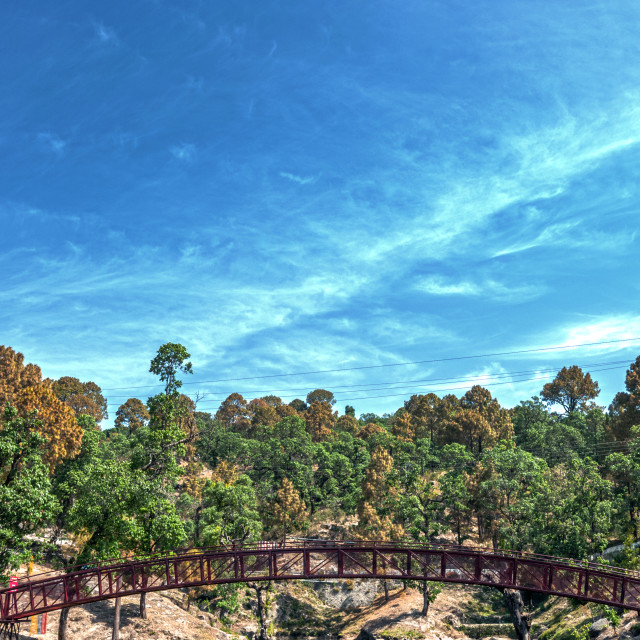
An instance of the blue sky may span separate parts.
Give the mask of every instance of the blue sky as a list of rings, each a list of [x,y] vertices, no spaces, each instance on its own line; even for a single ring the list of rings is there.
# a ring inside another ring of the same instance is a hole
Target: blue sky
[[[640,5],[633,1],[410,1],[208,2],[182,1],[44,2],[9,0],[0,7],[0,229],[0,342],[19,350],[51,377],[70,375],[93,380],[107,390],[111,413],[130,395],[146,398],[154,381],[147,367],[160,343],[181,342],[191,351],[195,374],[187,391],[207,393],[199,408],[213,412],[228,392],[239,390],[251,398],[273,390],[288,400],[318,386],[342,391],[338,407],[354,403],[357,413],[394,411],[411,393],[463,388],[474,380],[502,382],[490,389],[508,407],[538,392],[553,369],[572,364],[616,363],[597,373],[605,406],[622,387],[626,365],[640,353],[640,341],[546,352],[212,384],[204,381],[425,360],[640,337],[639,229],[640,225]],[[406,386],[375,393],[356,386],[397,382]],[[406,381],[465,378],[441,384]],[[528,370],[518,382],[503,374]]]

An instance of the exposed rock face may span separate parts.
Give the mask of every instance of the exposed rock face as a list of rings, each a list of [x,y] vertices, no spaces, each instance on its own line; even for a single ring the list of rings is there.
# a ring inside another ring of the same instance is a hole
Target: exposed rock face
[[[350,580],[346,581],[317,581],[312,584],[314,590],[322,601],[328,605],[341,610],[352,610],[370,606],[377,596],[380,589],[380,585],[378,581],[370,580]]]
[[[589,633],[590,637],[594,638],[601,634],[605,630],[609,627],[609,623],[606,618],[602,618],[597,620],[591,625],[589,629]]]

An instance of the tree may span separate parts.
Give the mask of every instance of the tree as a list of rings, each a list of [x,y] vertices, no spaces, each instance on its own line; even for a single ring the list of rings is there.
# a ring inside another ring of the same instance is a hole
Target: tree
[[[370,462],[365,472],[365,476],[362,482],[362,498],[358,505],[358,523],[354,533],[358,538],[366,540],[400,540],[404,535],[404,530],[401,524],[397,523],[394,518],[394,505],[393,498],[394,491],[387,479],[393,467],[393,460],[390,454],[379,446],[372,452]],[[387,580],[383,580],[386,601],[389,597]]]
[[[116,412],[116,418],[114,422],[115,427],[119,429],[127,429],[130,435],[139,428],[147,425],[150,417],[147,407],[137,398],[129,398],[125,403],[121,405]]]
[[[365,426],[361,428],[357,434],[359,438],[367,440],[373,436],[377,434],[382,434],[386,432],[383,426],[375,422],[368,422]]]
[[[536,501],[530,502],[531,508],[523,516],[529,523],[525,531],[527,536],[521,539],[524,544],[529,543],[536,553],[583,559],[592,554],[601,552],[607,545],[612,528],[614,511],[613,488],[611,481],[601,476],[597,464],[591,459],[574,456],[565,462],[547,470],[544,475],[544,480],[534,495]]]
[[[31,555],[30,542],[24,537],[43,527],[53,520],[60,507],[52,491],[50,478],[47,467],[43,461],[43,446],[47,442],[41,434],[42,428],[35,412],[23,417],[18,416],[17,411],[9,405],[4,411],[3,419],[0,425],[0,582],[7,578],[6,572],[10,569],[19,567]]]
[[[640,356],[638,356],[635,361],[631,364],[626,374],[625,381],[626,392],[621,392],[617,394],[609,408],[609,413],[611,421],[611,431],[616,440],[626,440],[630,438],[631,431],[632,427],[640,425]]]
[[[52,389],[57,398],[71,407],[77,417],[83,414],[89,415],[98,423],[108,418],[107,401],[102,394],[101,389],[95,382],[82,382],[77,378],[68,376],[64,376],[52,383]]]
[[[293,400],[289,403],[289,407],[293,408],[296,413],[303,413],[307,408],[307,403],[300,399],[297,398]]]
[[[623,525],[623,534],[628,527],[633,534],[633,541],[637,540],[640,533],[639,521],[640,513],[640,442],[637,437],[630,444],[628,453],[616,452],[606,457],[606,467],[614,483],[615,491],[618,497],[619,510],[624,514],[624,520],[627,520],[627,524]],[[633,433],[640,436],[640,427],[635,427]]]
[[[593,403],[589,402],[598,396],[600,390],[597,382],[593,381],[589,373],[584,374],[581,368],[575,365],[568,368],[564,367],[560,370],[552,382],[545,384],[541,392],[541,396],[549,406],[560,405],[568,414],[577,410],[585,411],[592,407]]]
[[[316,389],[316,390],[309,392],[306,398],[307,405],[311,405],[317,402],[326,402],[331,405],[335,405],[335,399],[333,393],[324,389]]]
[[[405,404],[405,409],[411,417],[412,428],[416,438],[428,438],[433,442],[441,443],[443,434],[447,429],[447,425],[458,409],[460,402],[454,395],[446,395],[441,399],[436,394],[431,393],[424,395],[413,395]]]
[[[240,393],[232,393],[223,401],[215,415],[215,418],[232,430],[239,433],[247,433],[251,425],[251,412],[248,407],[248,403]]]
[[[467,536],[470,529],[472,511],[471,507],[472,497],[468,487],[468,475],[472,470],[474,463],[474,459],[470,452],[463,446],[456,443],[443,446],[441,454],[442,465],[446,470],[439,478],[440,490],[445,508],[446,508],[444,518],[448,528],[456,534],[457,542],[460,546]]]
[[[24,389],[42,382],[42,376],[40,368],[37,365],[31,364],[24,365],[24,354],[15,351],[10,347],[0,346],[0,408],[13,402],[17,394]]]
[[[25,388],[14,397],[15,406],[19,414],[24,417],[33,412],[37,412],[39,427],[47,443],[44,459],[53,468],[57,462],[63,459],[73,457],[80,449],[83,431],[77,420],[73,410],[64,403],[57,399],[50,386],[43,382]]]
[[[24,365],[24,355],[10,348],[2,346],[0,350],[0,411],[9,403],[16,409],[20,417],[25,418],[33,412],[37,411],[39,428],[48,445],[43,459],[53,467],[58,461],[75,455],[79,449],[82,438],[82,429],[78,424],[73,410],[57,398],[51,387],[50,381],[43,381],[40,368],[32,364]]]
[[[226,483],[219,481],[207,481],[203,493],[201,522],[203,527],[202,536],[205,546],[217,546],[234,542],[253,542],[260,539],[262,531],[262,525],[257,508],[257,499],[251,479],[245,475],[240,475],[234,482]]]
[[[501,443],[497,446],[484,452],[476,471],[475,499],[476,509],[483,516],[485,535],[491,535],[494,548],[520,548],[522,541],[531,537],[527,530],[531,525],[531,520],[528,516],[528,511],[542,489],[546,464],[531,454],[507,443]]]
[[[339,417],[336,422],[335,427],[336,430],[348,433],[354,436],[359,432],[361,426],[357,419],[351,415],[347,414]]]
[[[272,427],[278,420],[278,413],[275,407],[262,399],[254,399],[249,402],[247,408],[251,416],[251,423],[254,431],[258,426]]]
[[[289,532],[302,530],[306,525],[308,514],[306,506],[299,493],[288,478],[284,478],[281,486],[277,493],[272,506],[272,515],[271,520],[274,532],[277,537],[281,537],[284,540]]]
[[[175,343],[164,343],[158,350],[156,356],[152,359],[149,371],[154,374],[159,376],[161,381],[165,383],[165,394],[169,395],[175,392],[182,386],[182,382],[175,377],[179,371],[192,374],[192,363],[187,361],[191,356],[183,345]]]
[[[311,435],[315,443],[331,437],[335,426],[336,416],[332,411],[330,403],[326,401],[317,401],[309,406],[304,415],[308,430]]]

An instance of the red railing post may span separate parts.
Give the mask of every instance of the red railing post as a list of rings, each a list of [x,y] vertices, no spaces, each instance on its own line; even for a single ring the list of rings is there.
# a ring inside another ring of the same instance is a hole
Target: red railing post
[[[303,573],[305,577],[310,577],[310,571],[311,573],[310,564],[310,554],[309,552],[306,548],[303,552]],[[306,546],[306,541],[305,544]]]
[[[588,596],[589,582],[589,570],[585,569],[584,590],[584,597]]]

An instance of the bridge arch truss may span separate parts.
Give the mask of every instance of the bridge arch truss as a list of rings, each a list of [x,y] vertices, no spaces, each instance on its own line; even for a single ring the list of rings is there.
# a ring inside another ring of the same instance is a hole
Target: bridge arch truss
[[[21,580],[17,586],[0,589],[0,622],[15,622],[33,615],[111,598],[177,588],[229,583],[305,579],[377,579],[433,581],[510,588],[567,597],[640,611],[640,573],[608,566],[519,552],[490,551],[485,549],[440,545],[425,545],[397,542],[361,542],[305,541],[282,543],[267,542],[234,547],[185,550],[166,556],[126,559],[84,567],[65,573],[42,574]]]

